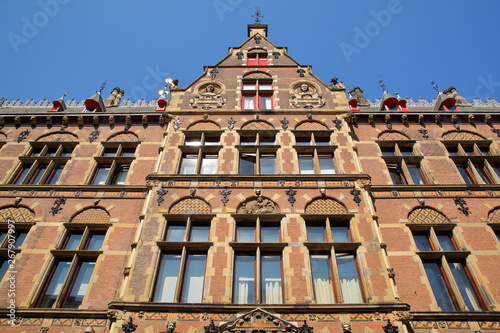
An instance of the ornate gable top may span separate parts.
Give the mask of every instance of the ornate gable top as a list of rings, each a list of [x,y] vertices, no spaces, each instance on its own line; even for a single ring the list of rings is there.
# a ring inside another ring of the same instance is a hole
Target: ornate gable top
[[[253,332],[257,330],[259,332],[298,332],[299,328],[291,323],[284,320],[266,311],[259,308],[257,308],[249,312],[240,316],[235,319],[220,326],[219,332]]]

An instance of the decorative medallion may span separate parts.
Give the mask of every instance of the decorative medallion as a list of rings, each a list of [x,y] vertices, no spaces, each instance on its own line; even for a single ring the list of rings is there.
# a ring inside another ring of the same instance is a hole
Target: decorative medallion
[[[293,90],[294,94],[291,99],[290,103],[293,107],[310,109],[323,107],[326,103],[324,99],[319,95],[316,87],[311,84],[303,82],[294,86]]]
[[[214,108],[220,108],[226,103],[226,99],[221,96],[220,95],[223,89],[219,84],[215,83],[208,83],[201,85],[198,89],[198,95],[191,99],[190,100],[190,106],[193,108],[198,108],[202,109],[207,110]]]

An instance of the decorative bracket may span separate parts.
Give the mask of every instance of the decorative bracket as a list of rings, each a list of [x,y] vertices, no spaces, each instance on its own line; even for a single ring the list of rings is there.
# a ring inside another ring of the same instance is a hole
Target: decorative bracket
[[[174,123],[173,127],[176,132],[180,127],[181,123],[182,125],[182,120],[178,119],[177,118],[174,122]]]
[[[234,126],[237,121],[235,120],[231,117],[228,121],[227,119],[228,127],[229,131],[230,130],[234,129]]]
[[[282,53],[276,51],[271,54],[274,56],[274,59],[279,59],[279,57],[281,54]]]
[[[66,198],[64,198],[64,196],[61,197],[55,200],[54,205],[54,207],[51,207],[51,212],[52,216],[54,216],[59,213],[62,209],[61,206],[65,204],[66,202]]]
[[[340,120],[337,118],[336,117],[334,121],[333,119],[333,123],[335,123],[335,127],[339,130],[341,129],[342,120]]]
[[[304,69],[300,68],[297,70],[297,72],[299,75],[299,77],[304,77],[306,72]]]
[[[163,201],[164,203],[164,197],[168,192],[164,186],[161,187],[161,188],[157,190],[156,194],[158,195],[156,199],[159,207]]]
[[[122,331],[125,333],[131,333],[136,331],[138,325],[133,324],[133,320],[132,317],[129,317],[129,321],[125,324],[122,325]]]
[[[296,189],[295,191],[290,185],[290,187],[286,192],[285,190],[285,194],[289,196],[288,201],[292,206],[296,201],[295,196],[297,193]]]
[[[288,127],[289,122],[286,118],[285,116],[284,119],[280,121],[282,125],[282,127],[285,131]]]
[[[239,60],[243,59],[244,53],[240,51],[236,53],[237,56]]]
[[[361,201],[360,195],[361,193],[362,192],[355,188],[350,191],[351,196],[352,194],[353,196],[353,201],[359,205]]]
[[[211,79],[215,79],[217,76],[217,75],[219,72],[217,68],[215,68],[210,71],[210,75]]]
[[[29,130],[25,130],[21,132],[18,137],[17,140],[18,143],[22,142],[29,134],[30,132]]]
[[[466,200],[460,197],[455,197],[454,199],[454,203],[459,206],[460,206],[458,209],[460,212],[466,216],[469,216],[471,212],[470,211],[468,206],[467,208],[467,205]]]
[[[220,190],[220,194],[222,195],[221,201],[224,205],[224,207],[229,200],[228,196],[231,194],[231,190],[228,190],[226,186],[223,190]]]
[[[254,40],[256,44],[260,44],[262,38],[258,35],[255,35],[254,38]]]

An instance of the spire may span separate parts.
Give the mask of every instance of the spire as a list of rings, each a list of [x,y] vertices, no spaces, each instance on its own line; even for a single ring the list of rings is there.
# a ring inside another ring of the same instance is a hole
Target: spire
[[[265,24],[261,24],[261,18],[265,17],[261,15],[260,7],[256,5],[255,14],[250,17],[255,17],[255,21],[253,24],[249,24],[248,27],[248,37],[252,37],[258,34],[264,37],[267,37],[268,30],[268,26]]]

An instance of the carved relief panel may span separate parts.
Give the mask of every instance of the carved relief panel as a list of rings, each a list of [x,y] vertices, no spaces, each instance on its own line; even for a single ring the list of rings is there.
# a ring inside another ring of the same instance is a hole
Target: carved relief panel
[[[201,84],[197,89],[198,96],[196,96],[190,100],[190,106],[194,108],[198,108],[202,109],[207,110],[214,108],[220,108],[226,103],[226,99],[221,96],[223,89],[218,83],[210,83]]]
[[[306,82],[301,82],[293,85],[293,92],[294,96],[290,99],[290,103],[293,107],[310,109],[323,107],[325,104],[325,100],[318,94],[318,90],[312,83]]]

